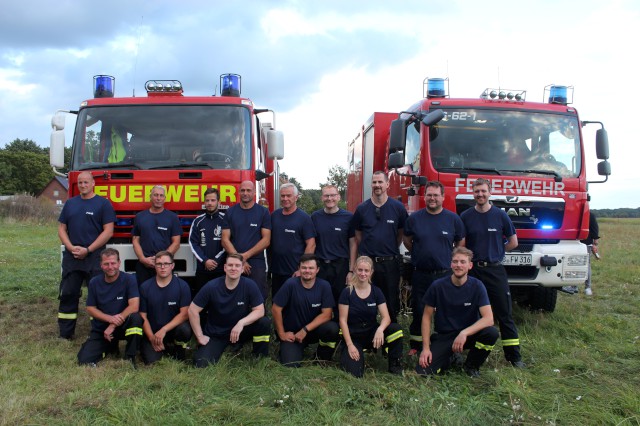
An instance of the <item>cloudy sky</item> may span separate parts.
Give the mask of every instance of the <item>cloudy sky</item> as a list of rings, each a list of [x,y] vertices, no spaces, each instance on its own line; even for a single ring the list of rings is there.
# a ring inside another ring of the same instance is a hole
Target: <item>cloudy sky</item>
[[[0,19],[0,119],[0,147],[17,138],[33,140],[44,146],[48,145],[51,115],[58,109],[77,109],[81,101],[92,96],[92,76],[100,73],[116,76],[116,96],[144,95],[143,83],[150,79],[179,79],[188,95],[212,95],[223,72],[241,73],[243,95],[277,112],[277,128],[285,133],[286,150],[281,169],[301,182],[306,189],[325,181],[329,167],[335,164],[346,166],[347,145],[373,111],[395,112],[405,109],[421,98],[424,77],[449,77],[451,97],[477,97],[487,86],[527,90],[527,100],[542,101],[543,87],[551,83],[575,86],[574,104],[583,120],[603,121],[609,133],[613,174],[607,183],[590,186],[594,208],[640,207],[640,192],[633,173],[640,151],[635,123],[631,118],[634,101],[640,100],[638,56],[633,47],[640,38],[640,2],[629,0],[592,1],[548,0],[525,2],[488,0],[480,2],[459,0],[351,1],[171,1],[111,0],[107,2],[26,0],[4,2]],[[586,131],[589,179],[596,180],[594,134]]]

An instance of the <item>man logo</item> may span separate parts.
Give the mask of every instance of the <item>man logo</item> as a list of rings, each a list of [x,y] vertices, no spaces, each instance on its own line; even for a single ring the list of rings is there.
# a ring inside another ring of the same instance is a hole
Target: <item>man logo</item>
[[[519,203],[519,197],[517,196],[506,196],[506,203],[512,204],[516,204]]]

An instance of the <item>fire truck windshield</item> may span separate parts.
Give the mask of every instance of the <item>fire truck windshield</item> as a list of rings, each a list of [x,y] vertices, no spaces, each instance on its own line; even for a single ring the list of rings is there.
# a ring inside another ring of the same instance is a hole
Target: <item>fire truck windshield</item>
[[[581,170],[581,160],[579,124],[576,116],[536,112],[477,109],[461,109],[445,109],[445,116],[443,120],[429,128],[429,149],[431,161],[435,169],[441,172],[460,170],[478,171],[509,175],[528,175],[541,174],[565,177],[578,177]]]
[[[77,119],[73,148],[72,169],[81,170],[97,168],[145,169],[182,168],[249,169],[251,165],[251,121],[249,109],[239,106],[206,105],[119,105],[115,106],[88,107],[81,110]]]

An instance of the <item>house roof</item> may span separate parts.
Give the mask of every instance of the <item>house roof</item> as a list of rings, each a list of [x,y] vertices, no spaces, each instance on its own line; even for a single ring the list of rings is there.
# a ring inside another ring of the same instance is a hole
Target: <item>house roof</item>
[[[36,197],[40,197],[44,191],[47,187],[53,183],[51,182],[57,181],[67,192],[68,190],[68,178],[58,176],[54,176],[45,186],[45,187],[40,190],[38,194],[36,194]]]
[[[68,178],[63,177],[59,176],[55,176],[54,179],[56,179],[67,191],[68,189]]]

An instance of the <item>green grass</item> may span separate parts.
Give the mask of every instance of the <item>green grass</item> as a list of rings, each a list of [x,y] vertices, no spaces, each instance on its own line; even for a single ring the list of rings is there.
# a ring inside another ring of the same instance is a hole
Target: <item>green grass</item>
[[[601,219],[603,260],[594,264],[594,296],[559,294],[556,312],[548,314],[530,312],[516,306],[514,312],[519,329],[526,370],[515,370],[506,364],[499,347],[492,354],[477,381],[457,372],[424,380],[412,373],[415,360],[408,359],[404,378],[386,374],[385,361],[372,355],[364,379],[355,379],[334,367],[309,366],[295,370],[282,368],[274,359],[254,360],[245,350],[237,358],[226,355],[218,365],[200,371],[171,360],[133,371],[125,361],[110,358],[94,369],[76,366],[76,355],[89,329],[86,314],[82,310],[76,340],[70,342],[58,340],[56,319],[59,266],[58,241],[54,225],[37,226],[5,223],[0,226],[0,424],[231,424],[235,425],[290,424],[382,425],[393,424],[481,425],[496,424],[583,424],[640,425],[640,220]]]

